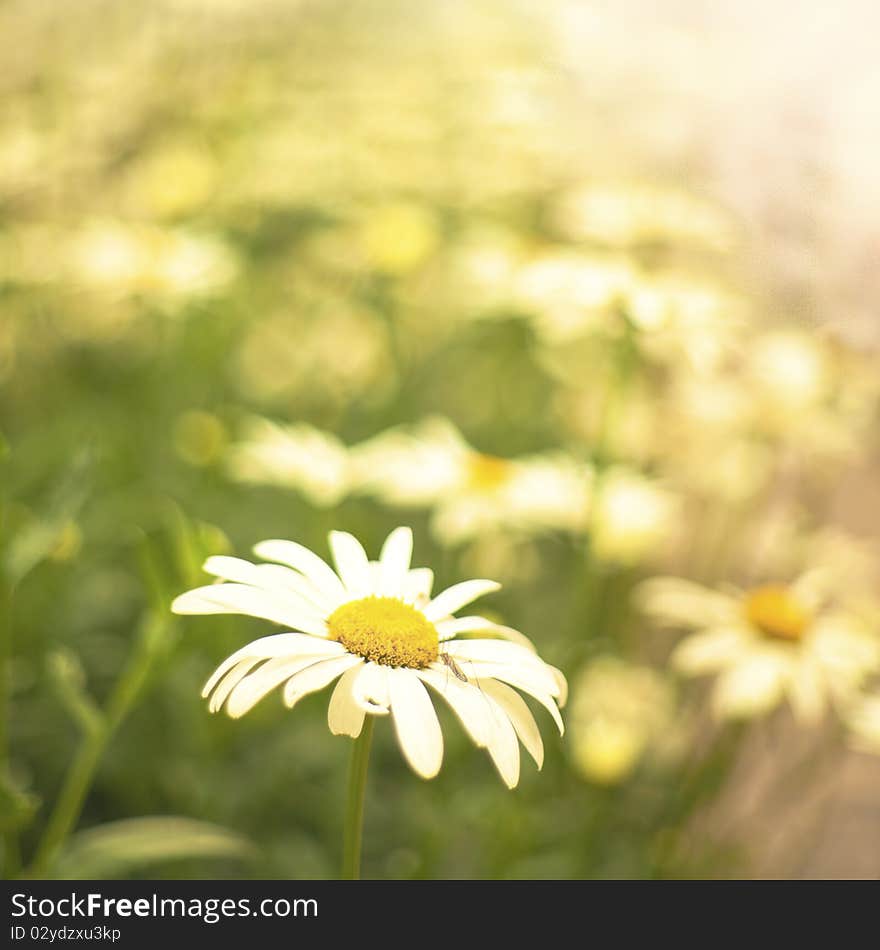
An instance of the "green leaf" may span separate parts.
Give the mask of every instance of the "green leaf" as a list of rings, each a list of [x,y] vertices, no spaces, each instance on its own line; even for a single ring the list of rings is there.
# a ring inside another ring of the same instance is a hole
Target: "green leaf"
[[[53,876],[60,879],[77,879],[121,877],[131,872],[162,862],[191,858],[246,859],[254,855],[254,848],[246,839],[223,827],[194,819],[172,816],[157,816],[121,820],[97,826],[78,833],[71,838],[52,870]]]

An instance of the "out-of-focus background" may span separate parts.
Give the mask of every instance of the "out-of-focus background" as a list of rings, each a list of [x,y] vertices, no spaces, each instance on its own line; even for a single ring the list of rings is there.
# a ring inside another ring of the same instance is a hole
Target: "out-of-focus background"
[[[427,784],[407,771],[386,724],[380,724],[367,794],[365,877],[880,877],[880,590],[878,586],[880,337],[879,9],[866,0],[829,5],[475,0],[434,3],[322,0],[10,1],[0,6],[0,442],[2,449],[2,701],[0,819],[7,876],[335,877],[349,741],[328,734],[324,694],[288,713],[273,695],[241,721],[209,715],[198,692],[218,662],[271,625],[240,617],[172,618],[173,596],[206,580],[199,567],[210,553],[244,556],[262,538],[292,537],[324,555],[329,528],[354,531],[373,556],[390,528],[406,522],[416,530],[415,563],[434,567],[439,585],[484,575],[504,582],[492,616],[526,633],[572,684],[562,740],[542,721],[548,760],[511,794],[448,716],[443,772]]]

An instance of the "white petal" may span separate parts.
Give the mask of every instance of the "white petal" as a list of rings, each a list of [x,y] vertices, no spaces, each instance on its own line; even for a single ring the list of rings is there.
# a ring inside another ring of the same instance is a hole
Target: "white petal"
[[[392,713],[396,734],[403,753],[411,767],[417,774],[426,779],[434,777],[438,772],[442,763],[443,751],[443,739],[438,719],[430,698],[423,684],[414,672],[403,668],[389,670],[389,681]]]
[[[434,578],[433,571],[429,568],[416,568],[409,571],[403,585],[403,599],[410,603],[414,603],[419,606],[427,604],[430,599],[431,591],[433,587]]]
[[[830,566],[812,568],[802,574],[789,585],[789,589],[796,599],[807,609],[813,613],[818,613],[825,601],[829,600],[834,590],[833,572]]]
[[[450,616],[457,610],[480,597],[499,589],[501,585],[494,581],[482,579],[477,579],[458,583],[448,588],[432,600],[423,612],[429,621],[438,621]]]
[[[355,597],[367,596],[372,590],[370,565],[369,560],[363,547],[355,537],[347,532],[331,531],[329,537],[331,550],[338,574],[349,593]]]
[[[378,596],[384,593],[382,581],[382,564],[378,561],[369,561],[368,565],[369,571],[369,576],[368,593]]]
[[[720,674],[713,691],[713,704],[716,714],[721,717],[740,718],[762,715],[777,705],[783,696],[785,670],[783,665],[774,655],[758,654],[734,665]]]
[[[203,565],[203,571],[228,581],[270,587],[268,583],[261,585],[256,581],[257,565],[244,559],[228,556],[212,556],[207,558]]]
[[[495,700],[509,719],[523,745],[535,761],[538,769],[542,769],[544,752],[541,736],[533,716],[525,701],[512,689],[502,683],[489,679],[480,679],[479,686],[489,696]]]
[[[468,659],[507,663],[523,663],[530,666],[538,666],[544,669],[547,665],[537,655],[534,651],[515,643],[504,640],[475,638],[471,639],[456,640],[447,644],[446,649],[457,657]]]
[[[685,637],[673,651],[670,657],[670,665],[682,675],[693,676],[716,672],[737,661],[746,654],[754,638],[748,631],[740,627],[723,627],[699,632]]]
[[[314,585],[305,575],[279,564],[254,564],[241,558],[222,555],[214,555],[205,562],[203,569],[216,577],[264,588],[268,590],[280,590],[297,594],[305,600],[307,608],[322,615],[331,613],[338,604]]]
[[[519,632],[509,627],[497,624],[477,615],[458,618],[451,618],[439,621],[435,624],[440,640],[444,641],[452,638],[460,634],[478,632],[490,637],[495,637],[512,641],[535,653],[534,646],[529,639]]]
[[[555,696],[556,702],[560,709],[566,705],[568,698],[568,682],[561,670],[548,664],[548,668],[556,681],[558,692]]]
[[[474,663],[472,669],[477,671],[480,679],[488,677],[504,682],[528,694],[538,701],[551,714],[561,736],[564,732],[564,725],[556,703],[554,699],[554,693],[547,689],[543,678],[536,679],[527,671],[516,667],[485,663]],[[559,688],[553,680],[553,690]]]
[[[740,602],[735,597],[709,589],[690,581],[674,577],[655,577],[640,584],[636,590],[636,598],[643,610],[662,622],[675,626],[696,627],[727,624],[739,615],[741,609]]]
[[[261,662],[261,657],[249,657],[238,662],[228,670],[212,692],[207,689],[203,693],[203,697],[208,697],[210,691],[209,711],[214,714],[222,707],[232,690],[255,666]]]
[[[362,706],[355,701],[352,690],[354,682],[363,667],[359,666],[352,666],[339,679],[333,692],[328,708],[328,724],[331,732],[335,735],[347,735],[355,738],[359,736],[363,727],[365,716],[365,712]]]
[[[382,548],[379,559],[381,567],[380,575],[381,592],[387,595],[399,595],[403,592],[411,561],[413,546],[413,538],[411,529],[407,527],[397,527],[387,538]]]
[[[444,651],[460,663],[466,661],[474,664],[475,675],[486,675],[487,667],[504,668],[528,678],[533,681],[538,689],[560,699],[567,691],[567,685],[558,670],[547,664],[534,653],[515,644],[500,641],[476,640],[451,640],[444,643]]]
[[[359,668],[358,674],[352,689],[354,700],[362,706],[366,712],[376,715],[385,715],[389,713],[391,703],[388,679],[389,667],[369,662]]]
[[[488,748],[489,753],[500,775],[508,788],[514,788],[518,783],[520,771],[520,761],[519,746],[516,733],[511,722],[500,707],[496,706],[495,727]]]
[[[785,684],[786,690],[795,718],[806,725],[814,725],[820,721],[826,709],[827,699],[827,689],[822,669],[809,657],[804,657],[793,669]]]
[[[286,564],[299,571],[312,582],[312,584],[326,596],[335,608],[346,599],[344,586],[337,575],[323,559],[299,543],[288,540],[266,540],[255,545],[254,552],[261,558]]]
[[[227,713],[233,718],[239,718],[246,713],[273,689],[295,674],[313,665],[332,661],[322,661],[315,657],[297,657],[292,659],[288,658],[276,658],[268,660],[258,669],[241,680],[230,693],[226,703]]]
[[[494,715],[493,710],[485,695],[473,684],[461,682],[446,668],[430,667],[417,671],[417,675],[441,695],[456,715],[472,740],[480,748],[488,747],[494,727]]]
[[[298,633],[288,633],[263,637],[251,642],[225,659],[211,676],[203,689],[202,696],[206,697],[214,688],[221,677],[240,661],[253,658],[257,660],[283,656],[287,657],[306,656],[327,657],[344,653],[345,649],[337,642]]]
[[[494,685],[499,691],[505,687],[486,679],[472,683],[464,683],[449,674],[449,670],[433,668],[418,671],[419,677],[436,689],[450,705],[477,746],[486,747],[500,775],[509,788],[515,787],[519,779],[520,760],[517,735],[506,711],[489,692]],[[537,729],[532,718],[533,733],[523,721],[524,732],[529,738],[530,751],[542,758],[543,748],[539,734],[537,749],[533,740]],[[524,706],[522,700],[511,691],[509,692]],[[531,719],[530,711],[525,707],[526,716]]]
[[[256,565],[244,559],[226,556],[212,556],[207,559],[202,568],[208,573],[226,580],[250,585],[267,590],[277,590],[289,596],[293,594],[304,609],[319,615],[325,615],[333,610],[335,605],[303,575],[289,568],[274,564],[266,564]]]
[[[222,583],[197,588],[181,595],[173,601],[171,608],[175,614],[204,614],[227,613],[246,615],[267,620],[317,636],[327,636],[326,623],[316,615],[299,607],[290,596],[278,591],[268,591],[242,584]]]
[[[284,691],[284,702],[290,709],[304,696],[322,689],[348,669],[364,662],[361,657],[346,653],[345,655],[321,661],[311,666],[294,676],[286,683]]]

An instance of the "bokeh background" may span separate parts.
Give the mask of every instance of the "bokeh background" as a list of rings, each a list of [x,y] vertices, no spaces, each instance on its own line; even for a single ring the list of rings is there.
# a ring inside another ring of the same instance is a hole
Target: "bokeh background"
[[[328,529],[352,530],[374,556],[389,529],[404,522],[416,530],[415,563],[433,566],[441,586],[474,575],[502,580],[492,616],[525,632],[572,684],[563,740],[543,721],[548,761],[510,793],[443,710],[446,758],[439,778],[423,783],[405,768],[386,722],[378,729],[367,799],[364,876],[437,878],[880,877],[880,589],[877,582],[880,241],[878,9],[866,0],[827,5],[686,2],[226,0],[83,1],[11,0],[0,5],[0,429],[2,436],[2,825],[6,875],[319,878],[337,875],[349,740],[329,736],[324,694],[287,713],[275,695],[239,722],[208,714],[198,692],[215,665],[269,626],[243,617],[172,618],[173,596],[206,580],[199,567],[208,554],[247,554],[260,539],[289,536],[325,555]],[[705,615],[691,586],[662,610],[651,579],[673,576],[733,598],[763,653],[720,700],[714,672],[694,678],[678,647]],[[804,656],[812,685],[776,696],[765,665]],[[812,629],[827,609],[846,636],[816,653]],[[821,590],[822,607],[780,594],[806,573]]]

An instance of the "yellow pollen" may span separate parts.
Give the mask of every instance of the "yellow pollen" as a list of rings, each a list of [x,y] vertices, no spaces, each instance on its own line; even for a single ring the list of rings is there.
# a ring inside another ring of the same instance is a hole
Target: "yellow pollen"
[[[758,588],[749,593],[745,601],[744,608],[748,622],[766,636],[791,641],[799,640],[803,635],[811,619],[810,613],[794,596],[788,589],[782,586],[769,585]]]
[[[468,461],[468,480],[471,487],[480,490],[492,490],[503,484],[510,476],[512,465],[508,460],[494,456],[477,453],[473,453]]]
[[[437,631],[421,612],[393,597],[372,596],[343,604],[332,613],[327,620],[330,638],[339,641],[348,651],[380,664],[396,667],[423,668],[437,660],[439,640]]]

